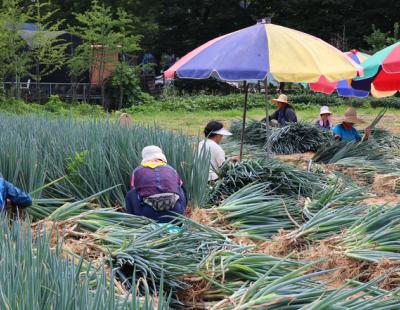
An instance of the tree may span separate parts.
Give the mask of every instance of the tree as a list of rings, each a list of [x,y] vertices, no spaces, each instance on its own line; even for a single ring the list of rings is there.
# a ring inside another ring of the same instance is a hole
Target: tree
[[[140,49],[138,43],[141,38],[133,33],[129,15],[122,9],[118,9],[115,16],[113,16],[111,8],[104,5],[100,5],[97,0],[93,0],[90,8],[86,12],[75,14],[78,25],[71,29],[72,33],[81,38],[83,42],[77,49],[75,57],[86,60],[85,62],[79,61],[75,62],[76,65],[80,63],[85,65],[86,69],[90,70],[98,73],[98,78],[101,89],[103,107],[108,111],[109,105],[105,100],[105,83],[110,71],[114,71],[122,62],[118,55],[125,53],[131,53]]]
[[[371,53],[374,53],[392,44],[396,43],[399,39],[399,23],[396,22],[394,25],[392,34],[389,30],[388,32],[383,32],[379,29],[374,26],[376,25],[372,25],[372,28],[373,32],[369,35],[364,37],[365,40],[368,44],[370,48],[368,51]]]
[[[40,104],[41,98],[39,85],[42,78],[51,74],[65,65],[66,58],[65,51],[69,44],[59,37],[65,32],[59,29],[64,22],[64,20],[55,21],[54,15],[58,10],[51,10],[51,2],[42,2],[39,0],[35,0],[34,4],[30,7],[31,17],[37,28],[29,42],[31,59],[35,68],[34,72],[32,76],[36,83],[37,98]]]
[[[22,39],[21,34],[22,25],[26,22],[28,17],[24,11],[26,11],[19,0],[3,0],[2,2],[0,14],[0,29],[2,42],[0,45],[0,51],[2,63],[2,73],[11,77],[15,83],[14,91],[14,95],[18,100],[20,97],[20,78],[28,73],[29,58],[29,54],[26,47],[26,42]]]

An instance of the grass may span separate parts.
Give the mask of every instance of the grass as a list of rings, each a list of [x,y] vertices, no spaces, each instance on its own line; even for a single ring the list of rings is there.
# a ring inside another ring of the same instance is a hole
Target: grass
[[[240,108],[233,110],[209,111],[203,111],[189,112],[180,110],[176,111],[150,112],[140,112],[133,116],[135,122],[147,124],[157,123],[160,127],[177,131],[182,130],[191,135],[196,135],[201,134],[203,129],[207,122],[213,119],[219,120],[229,127],[232,120],[241,118],[243,112]],[[394,109],[389,109],[378,126],[384,128],[392,132],[399,132],[400,128],[400,110]],[[315,106],[300,110],[296,110],[297,115],[300,120],[314,122],[318,118],[319,110],[319,106]],[[367,122],[365,126],[373,120],[382,108],[367,108],[363,107],[357,109],[359,116],[363,117]],[[340,106],[336,107],[329,107],[333,114],[334,123],[338,123],[341,117],[348,107],[346,106]],[[256,108],[248,111],[247,118],[261,120],[265,115],[265,110],[261,108]],[[359,128],[365,127],[360,124]]]

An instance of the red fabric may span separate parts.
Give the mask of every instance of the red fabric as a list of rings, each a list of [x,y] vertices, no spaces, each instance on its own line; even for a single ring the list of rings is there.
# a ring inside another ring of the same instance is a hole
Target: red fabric
[[[376,90],[383,91],[391,91],[400,90],[400,73],[391,74],[386,72],[382,69],[375,78],[373,82],[373,84]]]
[[[393,49],[385,59],[382,64],[382,67],[385,72],[390,73],[400,73],[400,44]]]
[[[319,92],[327,94],[332,94],[336,88],[338,82],[330,82],[323,76],[321,76],[319,80],[317,82],[313,83],[309,83],[310,89],[316,92]]]

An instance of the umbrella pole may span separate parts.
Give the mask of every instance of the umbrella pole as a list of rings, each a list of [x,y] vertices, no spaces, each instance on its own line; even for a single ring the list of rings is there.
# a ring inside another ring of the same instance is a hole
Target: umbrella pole
[[[271,131],[269,123],[269,110],[268,105],[269,107],[268,94],[268,78],[265,78],[264,82],[265,94],[265,108],[266,116],[265,120],[266,124],[266,147],[267,157],[270,157],[271,155],[270,138],[269,140]]]
[[[240,155],[240,160],[242,160],[243,156],[244,137],[245,129],[246,116],[247,112],[248,93],[248,85],[247,81],[244,81],[245,94],[245,98],[243,114],[242,125],[241,136]]]

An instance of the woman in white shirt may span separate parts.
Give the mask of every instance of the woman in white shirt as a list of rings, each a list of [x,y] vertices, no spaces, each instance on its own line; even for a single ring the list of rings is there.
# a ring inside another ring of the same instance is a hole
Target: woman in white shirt
[[[206,151],[210,152],[210,162],[211,166],[209,176],[209,181],[213,181],[219,178],[218,177],[217,173],[222,165],[226,160],[225,153],[220,144],[222,140],[223,136],[231,136],[232,134],[227,130],[223,128],[223,123],[216,121],[210,121],[207,125],[204,130],[205,139],[200,142],[198,149],[201,153],[205,147]],[[233,156],[232,159],[234,161],[238,161],[238,156]]]

